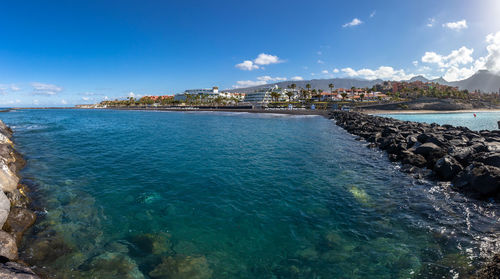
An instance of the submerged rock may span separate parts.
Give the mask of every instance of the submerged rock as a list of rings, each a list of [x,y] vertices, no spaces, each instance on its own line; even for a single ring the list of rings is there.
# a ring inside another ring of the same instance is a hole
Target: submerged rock
[[[473,278],[476,279],[496,279],[500,278],[500,254],[497,254],[492,258],[490,262],[489,262],[477,272]]]
[[[89,278],[109,278],[132,279],[143,279],[145,278],[138,268],[137,264],[131,258],[126,255],[119,253],[107,252],[102,254],[91,259],[89,263],[82,266],[83,271],[89,275]]]
[[[0,231],[0,256],[7,258],[10,260],[16,260],[18,257],[18,250],[15,239],[13,236],[8,233],[4,231]]]
[[[168,253],[171,249],[172,245],[170,240],[171,236],[170,234],[162,232],[158,233],[149,233],[136,235],[131,238],[131,242],[137,247],[139,251],[147,254],[160,255]]]
[[[6,262],[8,263],[4,263],[0,264],[0,278],[5,279],[38,279],[41,277],[39,277],[28,267],[27,267],[15,262]]]
[[[155,279],[207,279],[212,277],[212,272],[206,259],[204,256],[179,256],[164,258],[162,261],[154,270],[149,273],[149,276]]]

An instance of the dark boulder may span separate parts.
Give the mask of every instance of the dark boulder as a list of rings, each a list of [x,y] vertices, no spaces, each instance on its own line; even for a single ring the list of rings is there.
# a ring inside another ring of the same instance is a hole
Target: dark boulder
[[[483,164],[479,162],[475,162],[468,166],[457,178],[453,180],[453,184],[455,188],[474,192],[478,193],[483,196],[500,196],[500,168]]]
[[[442,179],[445,180],[452,180],[457,174],[463,170],[463,168],[459,162],[455,159],[452,157],[448,155],[446,155],[437,161],[434,167],[434,171],[435,171],[437,176]]]
[[[402,151],[400,156],[401,158],[402,163],[407,164],[413,165],[419,167],[425,167],[427,164],[427,162],[425,158],[421,155],[412,153],[412,152],[405,150],[406,151]]]

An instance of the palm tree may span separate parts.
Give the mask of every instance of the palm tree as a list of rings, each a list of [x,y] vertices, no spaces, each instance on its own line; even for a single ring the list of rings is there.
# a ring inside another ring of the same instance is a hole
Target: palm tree
[[[293,92],[296,88],[298,86],[294,83],[293,82],[290,86],[290,87],[292,90]]]
[[[332,83],[331,82],[328,86],[330,89],[331,93],[333,93],[334,84]]]
[[[308,83],[307,85],[306,83],[306,88],[307,88],[309,92],[311,87],[311,86],[312,85]]]
[[[271,92],[271,96],[273,100],[274,98],[275,102],[278,102],[278,100],[280,96],[281,95],[277,92],[273,92],[275,91]]]
[[[362,103],[364,96],[365,98],[365,94],[363,93],[361,94],[360,95],[360,100]]]
[[[343,92],[344,93],[341,93],[342,98],[344,101],[347,96],[347,93]]]
[[[295,96],[294,95],[294,93],[290,91],[287,91],[286,94],[288,96],[289,100],[290,103],[291,101],[291,97]]]

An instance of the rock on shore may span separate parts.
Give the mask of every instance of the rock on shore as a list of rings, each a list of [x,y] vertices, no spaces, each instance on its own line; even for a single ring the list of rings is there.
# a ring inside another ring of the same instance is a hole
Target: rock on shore
[[[25,163],[19,153],[14,150],[12,141],[11,139],[13,131],[0,120],[0,229],[0,266],[0,278],[25,279],[30,279],[39,278],[32,270],[21,262],[16,262],[18,259],[18,245],[24,232],[35,222],[36,217],[35,213],[26,207],[28,198],[24,197],[22,185],[19,184],[19,178],[18,173]]]
[[[342,127],[350,133],[359,136],[388,153],[391,161],[399,161],[406,165],[432,170],[434,177],[443,181],[451,181],[454,189],[479,198],[500,198],[500,130],[475,132],[465,127],[456,127],[449,125],[442,125],[404,121],[388,118],[368,115],[356,112],[334,111],[329,115],[336,120],[337,125]],[[415,169],[406,167],[405,169]]]

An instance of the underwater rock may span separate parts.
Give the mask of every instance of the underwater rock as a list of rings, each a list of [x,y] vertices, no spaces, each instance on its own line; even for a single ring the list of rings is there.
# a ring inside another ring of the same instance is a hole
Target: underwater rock
[[[3,226],[7,219],[10,211],[10,208],[11,204],[9,200],[3,191],[0,191],[0,228],[3,227]]]
[[[132,279],[143,279],[145,278],[138,268],[137,264],[131,258],[126,255],[120,253],[106,252],[102,254],[91,259],[89,263],[83,265],[81,269],[88,272],[90,276],[89,278],[109,278]]]
[[[18,189],[6,193],[7,196],[10,201],[11,206],[16,207],[21,207],[26,208],[31,201],[29,197],[25,194],[28,192],[28,187],[22,184],[18,184]]]
[[[33,261],[38,264],[41,263],[48,263],[52,262],[56,260],[60,257],[66,255],[70,253],[74,250],[61,236],[61,235],[52,231],[37,234],[38,238],[28,244],[28,246],[25,252],[29,261]]]
[[[171,249],[172,246],[170,241],[171,235],[163,232],[157,233],[148,233],[136,235],[131,238],[131,242],[141,251],[147,254],[160,255],[168,253]]]
[[[0,190],[4,191],[5,192],[10,192],[16,189],[19,182],[19,178],[14,174],[4,162],[0,162]]]
[[[500,278],[500,254],[497,254],[475,274],[474,279],[496,279]]]
[[[18,250],[15,239],[13,236],[6,232],[2,231],[0,231],[0,256],[7,258],[10,260],[16,260],[18,257]]]
[[[205,257],[203,256],[179,256],[164,258],[162,261],[154,270],[149,273],[149,276],[155,279],[207,279],[212,277],[212,272]]]
[[[39,279],[40,277],[35,274],[29,267],[27,267],[15,262],[9,262],[5,263],[0,263],[0,278],[5,279]]]
[[[358,202],[365,205],[370,205],[370,198],[366,192],[366,191],[356,186],[352,185],[351,187],[350,185],[349,191]]]
[[[19,244],[25,231],[35,223],[36,219],[36,214],[30,210],[25,208],[13,207],[10,212],[3,228],[6,232],[10,233],[15,237],[17,244]]]
[[[297,251],[296,255],[302,259],[310,261],[314,261],[318,259],[318,253],[314,247],[311,247],[307,248]]]

